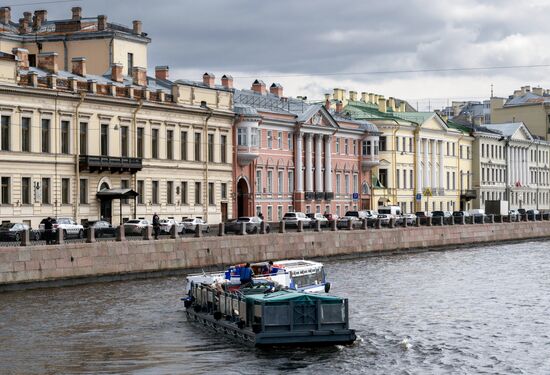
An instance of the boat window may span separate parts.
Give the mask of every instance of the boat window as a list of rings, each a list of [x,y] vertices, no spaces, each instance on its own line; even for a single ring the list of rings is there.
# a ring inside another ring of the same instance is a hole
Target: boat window
[[[344,304],[321,304],[321,323],[345,323],[345,311]]]
[[[293,277],[292,277],[297,288],[300,288],[306,286],[318,284],[323,282],[323,274],[322,269],[320,269],[316,271],[316,272],[308,274],[302,275],[293,275]]]

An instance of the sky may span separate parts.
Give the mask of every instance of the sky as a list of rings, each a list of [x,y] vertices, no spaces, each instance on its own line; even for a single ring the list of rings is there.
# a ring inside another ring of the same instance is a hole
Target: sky
[[[482,100],[490,97],[492,84],[495,96],[506,97],[522,85],[550,87],[547,81],[550,67],[399,73],[404,71],[537,65],[550,64],[550,25],[546,16],[550,11],[550,1],[544,0],[388,0],[384,1],[364,0],[155,0],[86,0],[76,1],[16,0],[11,2],[13,20],[22,17],[23,10],[48,9],[48,19],[69,18],[71,6],[82,6],[84,18],[106,13],[109,21],[129,25],[135,18],[143,21],[143,29],[152,39],[148,55],[149,72],[153,73],[154,65],[169,65],[172,79],[182,78],[201,81],[203,72],[213,72],[218,80],[224,74],[232,74],[237,88],[249,88],[254,79],[262,79],[268,86],[275,82],[282,84],[286,96],[305,96],[309,99],[320,99],[336,87],[360,92],[370,92],[404,99],[420,110],[432,110],[446,106],[454,100]]]

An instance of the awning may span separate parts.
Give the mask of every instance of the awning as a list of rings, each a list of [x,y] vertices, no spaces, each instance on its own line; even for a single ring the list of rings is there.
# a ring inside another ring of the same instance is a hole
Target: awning
[[[133,190],[128,188],[120,188],[116,189],[103,189],[96,193],[96,196],[101,199],[124,199],[137,197],[139,194]]]

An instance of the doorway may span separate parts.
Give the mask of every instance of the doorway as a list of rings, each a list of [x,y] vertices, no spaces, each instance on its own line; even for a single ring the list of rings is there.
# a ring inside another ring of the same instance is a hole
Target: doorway
[[[228,206],[227,202],[221,202],[221,216],[222,222],[226,222],[228,219]]]
[[[110,199],[101,199],[100,202],[100,218],[109,222],[112,223],[112,200]]]
[[[237,209],[238,217],[243,216],[249,216],[249,192],[248,185],[245,179],[241,178],[238,182],[237,187]]]

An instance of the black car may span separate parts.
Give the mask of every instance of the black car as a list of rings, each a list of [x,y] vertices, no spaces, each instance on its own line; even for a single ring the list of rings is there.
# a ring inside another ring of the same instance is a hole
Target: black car
[[[30,238],[33,240],[40,240],[40,233],[31,229],[27,224],[21,223],[3,223],[0,227],[0,241],[20,241],[23,235],[23,232],[28,229],[30,230]]]
[[[84,225],[85,229],[91,228],[89,227],[94,228],[95,236],[97,238],[99,238],[107,236],[116,236],[116,228],[112,226],[109,222],[102,220],[98,220],[96,221],[88,221],[86,225],[85,226]]]

